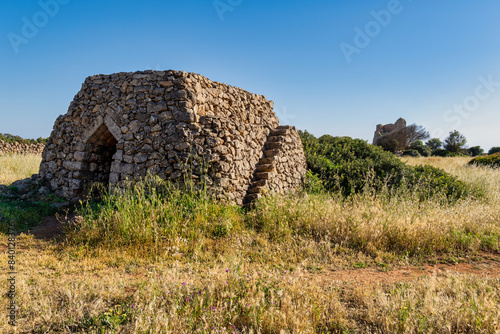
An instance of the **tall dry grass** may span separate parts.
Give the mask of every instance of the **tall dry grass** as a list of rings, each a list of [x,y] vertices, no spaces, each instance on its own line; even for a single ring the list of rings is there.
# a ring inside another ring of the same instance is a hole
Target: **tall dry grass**
[[[453,274],[425,276],[410,282],[383,284],[351,281],[341,282],[310,280],[306,274],[312,268],[348,268],[388,263],[394,266],[411,263],[425,263],[444,253],[463,260],[479,251],[498,252],[500,231],[499,172],[485,168],[466,167],[458,158],[442,160],[429,159],[431,164],[445,169],[462,179],[483,188],[485,195],[483,199],[467,199],[452,203],[436,198],[422,202],[410,188],[393,194],[367,192],[349,199],[333,195],[303,194],[286,197],[267,197],[247,212],[233,206],[215,202],[206,196],[175,191],[153,192],[147,187],[132,188],[119,195],[111,195],[99,204],[89,204],[81,209],[82,216],[68,231],[66,242],[42,243],[25,234],[18,238],[17,264],[19,269],[17,280],[19,313],[18,327],[13,329],[0,317],[0,332],[71,333],[328,333],[373,332],[396,333],[494,333],[500,331],[500,278]],[[0,273],[0,289],[7,290],[7,272]],[[6,309],[9,300],[2,294],[0,309]],[[8,263],[5,251],[0,257],[1,263]],[[6,245],[6,236],[0,236],[0,244]],[[408,161],[412,164],[426,162],[422,159]]]
[[[39,167],[42,159],[41,155],[33,154],[20,155],[14,154],[10,154],[6,155],[0,155],[0,184],[9,185],[15,181],[29,177],[33,174],[38,173]]]
[[[92,258],[87,257],[77,260],[68,254],[57,252],[57,248],[47,247],[40,250],[33,247],[19,254],[18,267],[22,268],[16,282],[18,295],[17,302],[20,308],[17,332],[54,333],[325,333],[351,332],[370,333],[376,332],[389,333],[494,333],[500,330],[498,315],[500,311],[500,279],[456,274],[424,276],[413,281],[389,284],[355,282],[326,281],[321,285],[307,279],[303,268],[290,269],[252,264],[242,259],[220,259],[202,263],[190,262],[150,261],[117,253],[103,252]],[[0,319],[0,331],[7,334],[16,332]],[[6,275],[3,271],[0,275],[0,289],[7,289]],[[35,241],[27,237],[21,237],[18,243],[34,246]],[[7,298],[1,297],[0,305],[3,310],[7,307]],[[3,253],[1,261],[7,260]]]
[[[249,237],[253,242],[240,248],[239,257],[249,258],[256,262],[281,264],[305,261],[324,263],[336,263],[338,256],[347,253],[360,253],[370,262],[382,262],[417,261],[425,257],[440,255],[466,256],[479,251],[498,251],[500,238],[500,205],[493,190],[484,191],[487,195],[480,200],[471,198],[450,202],[438,196],[422,202],[417,189],[387,190],[376,193],[368,191],[353,197],[345,198],[340,195],[304,193],[290,196],[269,196],[259,202],[253,210],[245,212],[238,207],[213,201],[207,194],[192,193],[173,189],[162,191],[149,191],[149,184],[141,184],[125,190],[119,194],[111,194],[100,204],[87,203],[81,210],[82,217],[68,235],[68,243],[92,250],[96,247],[127,248],[135,252],[139,249],[145,254],[158,256],[177,252],[192,260],[212,259],[214,254],[234,254],[233,242],[240,245]],[[155,183],[168,189],[168,183],[156,179]],[[483,183],[479,186],[484,188],[496,183]],[[468,173],[489,172],[482,169]]]

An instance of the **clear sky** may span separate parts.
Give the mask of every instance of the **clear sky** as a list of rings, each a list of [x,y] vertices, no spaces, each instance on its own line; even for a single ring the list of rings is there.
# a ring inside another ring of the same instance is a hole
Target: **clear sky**
[[[442,137],[455,128],[467,137],[470,146],[480,145],[487,150],[493,146],[500,146],[500,0],[356,0],[267,1],[259,0],[99,0],[2,0],[0,6],[0,132],[20,135],[27,138],[48,137],[57,116],[64,113],[86,77],[95,74],[152,69],[159,70],[173,69],[199,73],[209,78],[264,95],[275,102],[275,110],[283,124],[291,124],[317,135],[351,136],[371,141],[377,123],[393,123],[399,117],[426,127],[433,136]]]

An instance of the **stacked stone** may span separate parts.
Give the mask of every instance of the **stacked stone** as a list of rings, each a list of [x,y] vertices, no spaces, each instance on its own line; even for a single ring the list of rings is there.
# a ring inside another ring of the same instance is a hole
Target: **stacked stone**
[[[266,100],[264,96],[249,93],[239,88],[213,82],[201,75],[193,74],[186,81],[187,85],[186,89],[195,114],[199,115],[203,130],[203,136],[207,142],[204,149],[208,154],[208,163],[212,166],[215,184],[218,188],[219,198],[242,204],[243,199],[247,193],[256,166],[263,153],[263,148],[270,130],[275,128],[279,125],[279,121],[273,111],[273,102]]]
[[[212,81],[198,74],[175,71],[147,71],[132,73],[120,73],[109,75],[99,75],[87,78],[71,104],[66,115],[61,115],[56,121],[51,135],[44,151],[39,176],[46,180],[58,195],[69,200],[80,200],[94,182],[108,183],[113,187],[121,187],[130,179],[138,180],[150,174],[181,183],[187,178],[198,183],[203,182],[218,194],[218,198],[241,204],[248,191],[256,166],[263,154],[264,146],[272,129],[277,129],[279,122],[273,111],[273,103],[263,96],[250,93],[239,88]],[[294,137],[296,144],[301,140]]]
[[[289,126],[281,126],[272,130],[266,141],[263,158],[261,158],[256,168],[252,183],[244,200],[244,204],[249,204],[266,193],[274,193],[283,194],[297,189],[303,184],[306,171],[306,161],[299,135],[295,127]]]
[[[33,144],[17,143],[19,142],[10,143],[0,140],[0,155],[9,154],[41,154],[43,150],[45,145],[41,143]]]
[[[395,134],[407,127],[406,126],[406,120],[402,118],[400,118],[393,124],[385,124],[387,125],[378,124],[376,127],[375,133],[374,134],[373,145],[377,145],[382,137],[393,134]]]

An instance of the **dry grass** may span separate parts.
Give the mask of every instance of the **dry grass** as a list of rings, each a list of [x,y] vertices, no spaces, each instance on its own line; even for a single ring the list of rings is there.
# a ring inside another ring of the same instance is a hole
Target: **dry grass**
[[[499,330],[500,294],[500,279],[453,274],[445,276],[432,275],[409,282],[389,284],[354,282],[335,282],[319,285],[305,279],[303,268],[290,269],[251,264],[241,259],[223,259],[206,264],[165,261],[151,261],[103,251],[96,257],[76,260],[67,254],[58,253],[55,248],[45,246],[42,250],[34,248],[36,243],[32,238],[21,237],[18,243],[27,246],[27,250],[19,252],[18,265],[22,269],[17,277],[18,303],[20,310],[19,332],[43,333],[68,332],[103,333],[179,333],[203,332],[210,333],[271,333],[275,332],[294,333],[360,332],[415,333],[495,332]],[[2,319],[0,330],[4,333],[14,332]],[[6,274],[0,275],[2,289],[7,289]],[[6,308],[7,298],[1,298],[0,305],[2,309]],[[7,261],[6,256],[2,255],[1,261]]]
[[[451,204],[436,200],[422,203],[406,192],[390,198],[381,194],[364,194],[349,200],[319,195],[268,198],[249,213],[207,201],[194,201],[190,198],[172,197],[168,206],[160,201],[141,202],[140,194],[133,205],[129,202],[133,197],[121,196],[114,208],[88,209],[83,219],[78,221],[81,235],[71,235],[65,243],[42,242],[24,234],[18,238],[17,302],[20,308],[17,332],[54,333],[80,332],[85,333],[347,333],[355,332],[414,333],[492,333],[500,331],[500,279],[458,274],[424,276],[413,281],[387,284],[346,281],[322,282],[308,279],[311,269],[324,266],[340,268],[359,266],[375,267],[377,263],[389,263],[396,267],[401,264],[424,263],[444,255],[464,260],[480,251],[498,252],[500,231],[500,174],[491,169],[466,167],[461,158],[408,160],[412,164],[428,162],[486,190],[486,197],[479,201],[469,199]],[[0,317],[0,333],[14,333],[13,329]],[[1,272],[0,289],[7,290],[7,272]],[[5,310],[9,300],[2,294],[0,308]],[[2,252],[0,262],[7,263],[7,254]],[[0,235],[0,244],[7,244],[7,238]]]
[[[10,185],[12,182],[29,177],[33,174],[38,173],[39,166],[42,160],[41,155],[31,154],[25,155],[0,155],[0,184],[6,185]]]
[[[425,164],[445,170],[451,174],[466,182],[480,186],[487,192],[487,197],[493,205],[500,202],[500,174],[498,168],[493,168],[485,166],[468,166],[467,164],[473,158],[461,157],[452,158],[436,157],[430,157],[428,158],[403,158],[402,160],[411,165],[421,165]]]

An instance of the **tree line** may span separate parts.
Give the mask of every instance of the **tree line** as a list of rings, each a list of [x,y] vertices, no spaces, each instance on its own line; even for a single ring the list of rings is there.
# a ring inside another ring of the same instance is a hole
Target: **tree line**
[[[378,140],[376,145],[380,146],[386,151],[407,156],[419,157],[420,156],[440,156],[444,157],[461,156],[479,156],[485,154],[484,150],[479,146],[468,147],[466,137],[457,130],[451,131],[447,137],[442,141],[438,138],[430,138],[430,133],[422,126],[413,124],[400,130],[384,135]],[[492,154],[500,152],[500,147],[492,147],[487,154]]]
[[[48,138],[44,138],[40,137],[36,139],[25,139],[19,136],[6,133],[0,133],[0,140],[12,144],[12,143],[31,144],[36,144],[41,143],[45,144],[48,140]]]

